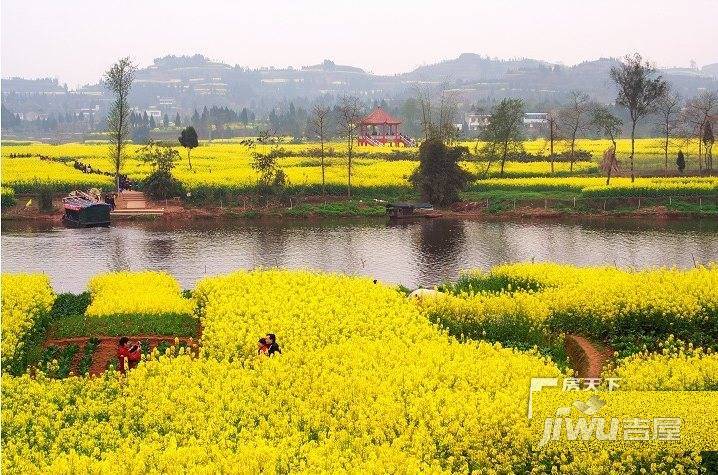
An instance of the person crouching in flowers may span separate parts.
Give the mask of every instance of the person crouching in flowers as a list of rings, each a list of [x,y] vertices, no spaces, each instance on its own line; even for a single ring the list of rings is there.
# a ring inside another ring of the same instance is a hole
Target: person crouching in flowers
[[[265,338],[267,342],[269,345],[267,352],[267,356],[271,356],[276,353],[277,353],[281,354],[281,350],[279,346],[276,341],[276,336],[272,333],[268,333]]]
[[[138,340],[135,345],[130,345],[129,338],[125,337],[120,337],[119,344],[117,351],[117,355],[119,363],[118,366],[119,371],[124,374],[126,373],[126,368],[134,368],[141,359],[141,344]]]
[[[267,342],[266,338],[260,338],[258,342],[258,355],[268,355],[269,345]]]

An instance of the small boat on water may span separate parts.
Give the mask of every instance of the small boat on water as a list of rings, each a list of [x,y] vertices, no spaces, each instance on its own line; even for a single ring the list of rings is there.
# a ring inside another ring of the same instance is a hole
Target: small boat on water
[[[441,217],[442,214],[434,209],[432,205],[428,203],[421,203],[417,204],[411,203],[391,203],[386,205],[387,214],[391,220],[409,219],[418,218],[436,218]]]
[[[69,226],[74,227],[83,227],[106,226],[110,226],[110,217],[111,205],[102,201],[97,197],[91,194],[75,191],[67,197],[62,199],[64,209],[63,222]]]

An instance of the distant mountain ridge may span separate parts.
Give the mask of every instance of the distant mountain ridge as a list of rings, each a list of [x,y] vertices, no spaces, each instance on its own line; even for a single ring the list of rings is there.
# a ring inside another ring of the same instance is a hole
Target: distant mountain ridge
[[[249,68],[217,61],[200,54],[185,56],[168,55],[154,60],[151,65],[138,69],[130,98],[133,106],[140,110],[160,109],[161,113],[186,115],[205,106],[220,106],[240,110],[245,107],[261,114],[290,105],[309,107],[319,96],[328,102],[334,102],[342,95],[356,95],[368,102],[388,101],[396,104],[414,95],[416,83],[442,84],[461,95],[461,101],[465,108],[482,103],[491,104],[505,97],[517,97],[525,100],[530,107],[541,108],[564,102],[571,90],[582,90],[600,102],[609,103],[615,99],[615,87],[609,77],[610,68],[619,64],[616,58],[601,58],[569,66],[529,58],[513,59],[494,59],[474,53],[464,53],[456,58],[418,67],[411,71],[394,75],[376,75],[354,66],[336,64],[330,60],[297,68]],[[9,110],[30,117],[53,113],[91,109],[101,112],[108,102],[107,91],[98,83],[84,86],[74,91],[68,90],[54,79],[29,80],[20,78],[2,78],[2,101]],[[700,68],[674,68],[660,71],[683,97],[690,97],[703,89],[718,89],[718,62]]]
[[[505,60],[493,59],[473,53],[463,53],[457,58],[419,67],[408,73],[404,73],[401,77],[416,79],[433,79],[446,78],[466,80],[496,79],[511,71],[549,67],[555,66],[545,61],[530,59]]]

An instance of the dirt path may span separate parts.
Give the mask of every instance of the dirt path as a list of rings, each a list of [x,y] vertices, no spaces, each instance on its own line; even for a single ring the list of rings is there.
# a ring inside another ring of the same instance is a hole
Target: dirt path
[[[600,377],[604,366],[611,357],[613,353],[611,349],[591,342],[585,338],[578,335],[566,335],[565,344],[569,359],[577,377],[582,378],[596,378]]]
[[[92,356],[92,363],[89,372],[92,375],[97,375],[103,373],[107,368],[110,363],[117,365],[117,356],[118,337],[114,336],[98,336],[99,344]],[[84,352],[84,349],[91,337],[72,337],[74,338],[50,339],[46,340],[43,344],[44,349],[50,346],[64,347],[73,344],[78,345],[78,350],[73,358],[71,366],[71,370],[74,374],[78,374],[78,366]],[[130,337],[131,341],[139,340],[144,345],[148,345],[151,351],[162,343],[173,345],[175,342],[175,336],[142,335]],[[178,337],[179,342],[190,346],[197,344],[197,340],[189,337]]]

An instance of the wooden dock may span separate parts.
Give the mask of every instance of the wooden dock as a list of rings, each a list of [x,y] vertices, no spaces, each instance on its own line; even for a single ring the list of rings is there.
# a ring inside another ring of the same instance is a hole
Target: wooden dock
[[[164,208],[149,208],[147,200],[143,192],[135,191],[122,191],[115,199],[115,208],[110,214],[111,218],[135,217],[139,217],[143,216],[152,217],[160,216],[164,214]]]

